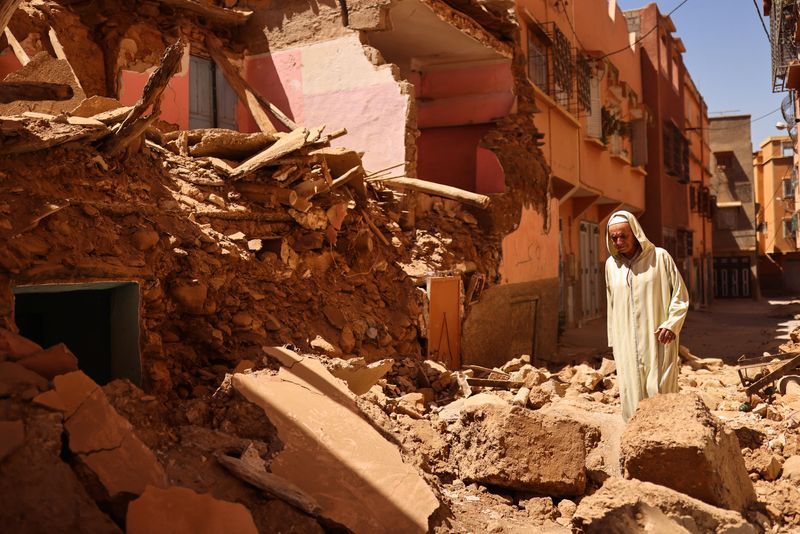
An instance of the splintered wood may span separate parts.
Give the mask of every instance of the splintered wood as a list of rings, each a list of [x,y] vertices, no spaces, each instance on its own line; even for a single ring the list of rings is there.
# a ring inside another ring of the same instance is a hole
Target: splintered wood
[[[117,155],[126,150],[139,139],[149,125],[153,123],[158,116],[158,111],[162,94],[172,77],[178,70],[183,54],[185,46],[184,41],[180,40],[167,48],[158,67],[149,78],[144,88],[142,96],[130,112],[106,146],[106,151],[111,155]],[[153,107],[151,114],[147,117],[143,116],[147,109]]]

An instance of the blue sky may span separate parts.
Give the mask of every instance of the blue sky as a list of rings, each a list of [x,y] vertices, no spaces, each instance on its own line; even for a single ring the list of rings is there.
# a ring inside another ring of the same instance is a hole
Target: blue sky
[[[715,116],[715,112],[727,112],[739,114],[750,114],[754,119],[779,107],[782,99],[787,93],[772,93],[770,47],[760,23],[752,0],[689,0],[672,15],[678,35],[683,41],[687,50],[684,56],[684,62],[708,106],[710,116]],[[784,134],[774,126],[782,118],[779,111],[751,124],[754,149],[765,137]],[[649,3],[642,0],[617,0],[622,10],[638,8]],[[656,2],[664,15],[679,4],[681,0],[660,0]],[[761,6],[761,0],[756,0],[757,5]],[[765,19],[768,28],[770,19]],[[646,39],[655,37],[655,32]]]

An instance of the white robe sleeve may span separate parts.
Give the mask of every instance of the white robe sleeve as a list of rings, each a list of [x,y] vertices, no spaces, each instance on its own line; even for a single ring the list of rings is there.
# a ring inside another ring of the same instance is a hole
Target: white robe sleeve
[[[674,261],[669,254],[664,254],[663,266],[666,271],[665,275],[670,285],[670,300],[667,319],[659,325],[659,328],[665,328],[671,331],[677,336],[681,330],[689,308],[689,299],[685,284],[679,271]]]
[[[607,321],[607,343],[608,347],[613,347],[612,335],[613,309],[613,293],[612,293],[609,281],[609,263],[606,261],[605,270],[605,278],[607,298],[607,313],[606,317]]]

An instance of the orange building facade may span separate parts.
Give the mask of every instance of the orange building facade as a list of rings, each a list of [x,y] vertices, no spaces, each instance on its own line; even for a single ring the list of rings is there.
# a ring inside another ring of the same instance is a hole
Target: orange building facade
[[[788,136],[775,136],[763,140],[753,158],[756,203],[757,239],[758,258],[761,288],[763,292],[771,292],[800,291],[800,250],[796,237],[798,181],[794,157],[793,140]]]
[[[626,20],[614,2],[596,1],[577,3],[520,0],[517,5],[528,62],[528,78],[536,93],[536,104],[540,111],[536,118],[536,126],[544,135],[542,148],[551,170],[551,192],[555,201],[553,219],[559,230],[559,254],[541,258],[542,263],[558,259],[560,288],[560,317],[562,325],[578,325],[602,315],[605,311],[603,262],[607,256],[604,236],[606,219],[617,209],[626,209],[638,215],[645,210],[646,114],[642,101],[639,48],[630,44]]]

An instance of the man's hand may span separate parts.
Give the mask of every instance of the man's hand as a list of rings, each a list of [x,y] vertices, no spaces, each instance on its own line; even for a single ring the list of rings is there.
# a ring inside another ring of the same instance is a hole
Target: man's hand
[[[656,337],[659,342],[663,344],[667,344],[673,341],[676,337],[674,333],[668,329],[664,328],[659,328],[655,333]]]

